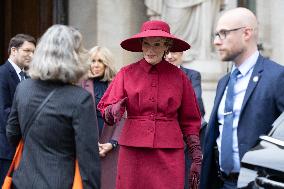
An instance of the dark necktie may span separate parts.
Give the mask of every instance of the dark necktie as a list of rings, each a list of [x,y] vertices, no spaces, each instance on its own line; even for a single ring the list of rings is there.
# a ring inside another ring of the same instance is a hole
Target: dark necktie
[[[25,80],[25,74],[22,70],[19,74],[21,78],[21,81]]]
[[[234,86],[237,80],[237,75],[240,73],[238,69],[236,69],[231,73],[230,78],[228,84],[226,98],[225,102],[224,117],[224,122],[222,134],[221,147],[221,167],[226,174],[229,174],[232,170],[234,165],[233,160],[233,145],[232,140],[233,136],[232,135],[233,125],[234,115],[233,111],[234,99]]]

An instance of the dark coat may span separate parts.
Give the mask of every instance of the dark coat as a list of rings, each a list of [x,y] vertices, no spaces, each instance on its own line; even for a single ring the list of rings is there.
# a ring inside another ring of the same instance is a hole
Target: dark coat
[[[11,108],[16,87],[20,81],[18,76],[15,70],[9,61],[5,61],[7,62],[1,66],[0,67],[0,159],[7,159],[12,160],[15,152],[15,148],[8,143],[6,136],[6,130],[7,120],[10,113]]]
[[[271,126],[274,121],[284,110],[284,67],[263,57],[260,55],[255,66],[248,85],[245,95],[240,114],[237,131],[239,152],[240,160],[249,149],[256,145],[260,135],[265,135],[271,130]],[[229,80],[229,74],[228,74],[220,80],[218,84],[213,108],[207,129],[204,144],[204,148],[202,169],[201,178],[201,189],[209,189],[214,188],[214,184],[217,180],[217,170],[214,155],[214,151],[213,149],[216,144],[216,140],[219,135],[217,114],[219,105],[226,87]]]
[[[84,189],[100,189],[100,171],[98,141],[98,133],[97,122],[92,97],[89,93],[77,86],[29,79],[20,83],[16,91],[14,100],[7,126],[7,137],[10,142],[14,144],[18,143],[26,126],[27,121],[32,114],[49,93],[56,87],[57,90],[44,107],[34,122],[31,126],[27,135],[23,134],[24,144],[24,148],[23,153],[19,167],[13,174],[13,184],[18,188],[28,189],[36,188],[47,189],[51,188],[56,189],[69,189],[72,187],[75,167],[75,159],[78,159],[80,172],[83,182]]]
[[[201,115],[202,115],[203,118],[205,114],[205,111],[202,98],[201,81],[201,76],[200,72],[190,69],[185,68],[181,66],[180,68],[182,69],[190,81],[191,81],[193,89],[194,89],[198,103]]]

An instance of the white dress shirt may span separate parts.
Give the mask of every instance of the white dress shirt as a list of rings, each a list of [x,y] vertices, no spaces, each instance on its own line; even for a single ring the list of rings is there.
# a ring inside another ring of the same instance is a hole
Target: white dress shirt
[[[19,73],[22,71],[19,66],[14,63],[11,59],[8,59],[8,60],[11,64],[15,70],[17,74],[20,81],[21,81],[21,77]]]

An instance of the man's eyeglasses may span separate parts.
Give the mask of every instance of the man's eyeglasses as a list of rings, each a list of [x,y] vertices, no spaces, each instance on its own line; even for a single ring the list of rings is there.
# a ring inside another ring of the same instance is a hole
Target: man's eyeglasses
[[[216,37],[214,38],[219,37],[220,40],[224,40],[229,33],[233,31],[236,31],[247,27],[238,27],[240,28],[236,28],[228,30],[224,29],[219,31],[220,32],[216,32],[214,36]]]

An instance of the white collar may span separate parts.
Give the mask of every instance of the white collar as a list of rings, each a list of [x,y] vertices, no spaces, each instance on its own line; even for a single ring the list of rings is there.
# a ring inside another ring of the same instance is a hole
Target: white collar
[[[8,60],[11,64],[15,70],[18,75],[21,71],[22,71],[19,66],[14,63],[11,59],[8,59]]]
[[[242,75],[243,76],[245,76],[254,66],[255,65],[259,55],[260,54],[259,51],[255,51],[252,55],[243,62],[238,68]],[[237,67],[234,64],[232,71]]]

